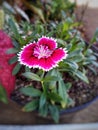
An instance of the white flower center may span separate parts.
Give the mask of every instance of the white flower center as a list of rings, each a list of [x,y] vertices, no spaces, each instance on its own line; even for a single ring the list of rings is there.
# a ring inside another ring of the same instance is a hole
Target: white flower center
[[[53,51],[51,50],[49,50],[48,46],[38,45],[40,46],[36,46],[34,49],[34,56],[38,57],[38,59],[43,58],[47,58],[51,55]]]

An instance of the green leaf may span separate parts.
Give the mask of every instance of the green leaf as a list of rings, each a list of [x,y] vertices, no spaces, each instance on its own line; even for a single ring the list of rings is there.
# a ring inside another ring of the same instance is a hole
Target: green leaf
[[[1,8],[0,11],[0,30],[3,30],[4,26],[5,16],[3,8]]]
[[[68,101],[68,106],[74,106],[75,105],[75,101],[69,97],[67,103]]]
[[[21,65],[22,64],[17,63],[12,72],[13,75],[15,75],[20,71]]]
[[[12,64],[17,62],[17,56],[16,55],[14,56],[9,60],[9,64]]]
[[[96,40],[98,36],[98,28],[97,28],[94,34],[93,39],[92,37],[90,44],[91,42],[91,45],[98,40]]]
[[[60,80],[58,83],[59,88],[58,89],[59,94],[62,98],[62,103],[61,101],[62,108],[65,108],[67,104],[68,95],[67,92],[65,85],[63,81],[64,80]]]
[[[88,55],[90,56],[86,58],[92,61],[93,60],[97,60],[96,56],[92,55]]]
[[[49,83],[48,81],[49,89],[55,89],[56,91],[56,86],[57,80],[59,80],[57,76],[56,76],[57,78],[56,82],[55,80],[51,80]],[[56,69],[52,69],[54,70],[49,71],[46,76],[54,76],[58,74],[57,73]]]
[[[80,54],[81,53],[81,49],[77,50],[70,52],[67,58],[71,58]]]
[[[46,102],[46,105],[45,103],[43,107],[39,109],[39,112],[41,116],[46,117],[48,113],[48,104]]]
[[[69,90],[72,86],[73,85],[69,82],[65,84],[66,90]]]
[[[40,97],[39,106],[39,108],[41,108],[45,105],[46,101],[46,97],[45,93],[42,93]]]
[[[26,66],[25,67],[25,72],[30,72],[30,68]]]
[[[18,50],[14,48],[9,48],[11,49],[8,49],[6,53],[9,54],[13,54],[18,52]]]
[[[97,68],[98,66],[98,62],[94,61],[92,61],[92,64],[96,66]]]
[[[8,22],[9,22],[9,25],[11,29],[16,40],[20,42],[22,45],[24,42],[24,41],[20,35],[17,28],[15,21],[15,20],[10,18]]]
[[[71,68],[78,69],[79,66],[78,65],[76,62],[69,60],[65,60],[65,63],[69,65]]]
[[[36,74],[30,72],[26,72],[21,75],[26,76],[24,77],[28,78],[35,81],[41,81],[41,78]]]
[[[78,70],[74,73],[78,78],[79,78],[84,81],[84,82],[89,83],[88,79],[85,74]]]
[[[12,20],[14,19],[9,19],[9,24],[15,36],[18,38],[19,35],[18,32],[17,28],[14,21]]]
[[[44,17],[43,12],[41,9],[34,6],[32,6],[32,8],[36,14],[38,14],[41,20],[45,23],[45,21]]]
[[[65,46],[66,46],[66,42],[65,41],[61,39],[57,39],[57,42],[62,45]]]
[[[39,104],[38,100],[33,100],[35,101],[32,101],[28,103],[24,106],[22,110],[28,112],[35,110],[38,108],[38,102]]]
[[[58,77],[54,76],[47,76],[41,80],[44,82],[57,81],[58,79]]]
[[[41,95],[41,91],[30,86],[28,87],[19,89],[21,90],[19,91],[28,96],[34,97],[37,97]]]
[[[13,44],[15,48],[19,49],[20,47],[18,42],[14,40],[13,40],[12,44]]]
[[[91,70],[89,71],[92,71],[97,77],[97,73],[94,67],[90,66],[87,67]]]
[[[57,123],[59,122],[59,111],[57,107],[58,106],[50,105],[49,107],[50,113],[52,117],[56,124]]]
[[[71,60],[77,63],[82,61],[84,58],[83,54],[81,52],[79,55],[75,56],[68,60]]]
[[[65,108],[67,103],[67,100],[68,96],[66,88],[64,83],[60,72],[57,73],[59,79],[58,84],[58,92],[60,96],[62,99],[61,104],[62,108]]]
[[[67,44],[66,48],[67,48],[68,51],[71,49],[72,45],[73,44]]]
[[[87,49],[85,52],[86,57],[87,56],[92,55],[93,51],[91,49]]]
[[[0,101],[2,101],[2,102],[7,104],[8,102],[7,95],[5,90],[3,86],[1,84],[0,86]]]
[[[47,95],[49,99],[54,101],[57,102],[61,102],[62,100],[61,96],[58,94],[54,92],[51,92],[47,94]]]
[[[78,45],[78,48],[85,48],[85,42],[84,41],[80,41],[82,42],[78,43],[77,47]]]

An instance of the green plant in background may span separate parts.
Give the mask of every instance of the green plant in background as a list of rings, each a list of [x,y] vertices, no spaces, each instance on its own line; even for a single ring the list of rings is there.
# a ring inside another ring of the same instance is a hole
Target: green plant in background
[[[14,22],[11,18],[9,21],[10,26],[13,32],[13,43],[15,48],[10,49],[7,53],[12,54],[10,53],[15,53],[17,54],[24,45],[26,45],[31,42],[35,41],[39,38],[46,34],[46,36],[50,36],[48,37],[54,36],[57,40],[58,46],[61,48],[67,48],[68,54],[67,58],[60,62],[58,67],[53,69],[48,72],[43,73],[43,71],[38,69],[33,69],[33,70],[27,67],[25,67],[25,71],[22,75],[31,81],[35,81],[37,86],[37,82],[41,83],[42,88],[41,89],[37,89],[35,85],[24,86],[20,91],[24,94],[28,96],[32,97],[32,101],[25,105],[26,106],[22,109],[25,111],[32,111],[37,109],[41,115],[46,117],[49,112],[53,118],[57,123],[59,119],[59,112],[61,109],[65,109],[74,104],[74,101],[69,97],[68,92],[69,90],[72,86],[71,82],[66,82],[66,78],[64,81],[64,75],[67,74],[72,78],[75,80],[82,80],[87,83],[89,83],[87,76],[86,77],[87,72],[87,68],[92,70],[91,64],[98,66],[96,60],[97,60],[94,52],[89,48],[81,37],[80,33],[73,27],[76,27],[77,23],[75,24],[73,20],[73,19],[68,17],[68,21],[67,18],[65,21],[58,24],[52,25],[51,23],[48,25],[37,23],[35,25],[23,22],[19,25],[17,30],[17,27]],[[15,67],[13,71],[13,74],[17,74],[22,66],[17,60],[17,56],[15,56],[8,62],[11,64],[18,62],[17,63]],[[20,27],[21,29],[21,33],[19,33],[20,31]]]
[[[74,4],[72,4],[67,0],[55,0],[51,1],[43,2],[36,1],[35,3],[31,1],[27,2],[28,1],[23,0],[24,4],[31,10],[37,14],[41,20],[35,20],[34,23],[25,22],[23,21],[18,23],[15,19],[15,18],[11,16],[8,21],[7,23],[10,28],[9,27],[10,36],[12,37],[14,48],[9,49],[6,53],[11,54],[15,53],[16,55],[10,59],[9,63],[11,64],[16,63],[16,65],[14,69],[13,70],[12,74],[15,75],[18,73],[22,73],[20,71],[23,67],[18,60],[18,56],[17,56],[23,47],[28,45],[28,43],[37,42],[39,38],[43,36],[50,37],[48,38],[52,37],[56,39],[59,47],[67,50],[68,56],[59,63],[57,67],[52,69],[49,71],[44,71],[44,73],[42,68],[40,69],[36,68],[34,69],[30,68],[25,64],[26,65],[24,71],[21,75],[25,77],[27,81],[34,81],[35,84],[30,85],[22,87],[20,90],[24,95],[32,97],[32,100],[24,106],[23,111],[29,111],[38,110],[40,114],[41,115],[45,117],[49,115],[50,113],[55,122],[58,122],[59,118],[59,114],[60,110],[65,109],[66,109],[74,104],[74,102],[70,97],[68,94],[69,91],[72,86],[72,83],[67,81],[65,75],[69,75],[71,79],[76,80],[81,80],[88,84],[90,82],[89,81],[86,75],[88,70],[89,69],[93,71],[95,73],[94,68],[93,70],[92,65],[94,65],[98,67],[97,62],[96,53],[95,53],[90,49],[82,38],[80,33],[77,28],[78,28],[79,23],[75,21],[75,17],[73,13],[72,13],[74,8]],[[43,9],[40,15],[39,11],[43,6]],[[37,85],[41,84],[39,85],[41,85],[40,89],[37,89]],[[45,51],[45,55],[46,53],[48,51]],[[31,5],[30,7],[30,3],[32,3]],[[49,50],[49,54],[51,54],[50,52]],[[38,51],[41,52],[41,50]]]
[[[57,20],[61,20],[62,16],[61,18],[62,11],[66,12],[66,15],[71,14],[73,13],[75,5],[75,3],[68,2],[70,1],[68,0],[60,0],[62,1],[56,0],[50,0],[46,6],[47,9],[48,7],[47,13],[47,15],[50,19],[54,20],[52,19]]]
[[[1,84],[0,87],[0,101],[2,101],[2,102],[7,104],[8,102],[7,95],[6,97],[6,92],[3,86]]]

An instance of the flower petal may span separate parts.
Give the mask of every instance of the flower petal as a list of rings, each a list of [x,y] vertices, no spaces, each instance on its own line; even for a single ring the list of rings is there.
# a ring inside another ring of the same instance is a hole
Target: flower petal
[[[47,58],[43,58],[39,60],[39,68],[43,69],[44,71],[48,71],[52,69],[58,65],[53,61],[51,57]]]
[[[52,50],[56,48],[57,48],[57,44],[55,39],[43,36],[43,37],[38,40],[38,44],[40,45],[44,45],[48,46],[50,50]]]
[[[28,45],[23,47],[21,52],[18,54],[20,63],[26,65],[30,67],[33,67],[38,65],[38,59],[36,57],[35,58],[33,54],[34,48],[37,44],[35,43],[32,43],[28,44]]]
[[[55,49],[52,55],[52,57],[55,63],[56,62],[57,63],[61,61],[67,57],[67,51],[61,48],[57,49]]]

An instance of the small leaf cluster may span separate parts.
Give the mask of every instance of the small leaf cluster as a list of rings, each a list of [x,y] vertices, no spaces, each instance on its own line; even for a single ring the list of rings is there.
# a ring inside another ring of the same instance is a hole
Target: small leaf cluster
[[[37,86],[29,86],[21,88],[21,90],[20,91],[27,96],[29,96],[33,98],[32,101],[26,104],[23,109],[25,111],[29,111],[38,110],[40,114],[41,115],[45,117],[50,113],[55,122],[58,122],[59,118],[59,111],[62,107],[62,109],[69,107],[67,106],[73,103],[73,102],[70,98],[67,93],[68,89],[71,87],[71,83],[64,83],[62,77],[62,76],[58,70],[56,69],[54,69],[48,72],[49,73],[44,73],[43,75],[42,71],[39,75],[31,72],[27,72],[23,73],[23,77],[24,76],[29,79],[33,81],[36,81],[41,83],[42,87],[42,89],[40,90],[35,87]]]

